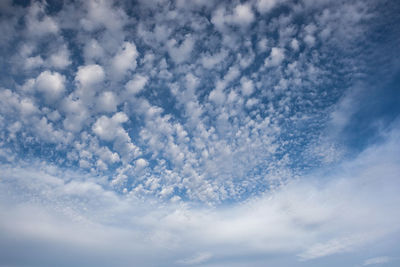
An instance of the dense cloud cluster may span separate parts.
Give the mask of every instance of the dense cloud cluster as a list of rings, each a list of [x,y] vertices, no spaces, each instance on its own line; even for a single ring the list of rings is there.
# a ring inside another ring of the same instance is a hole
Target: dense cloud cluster
[[[350,3],[270,1],[247,2],[179,1],[158,1],[133,4],[123,2],[101,1],[65,2],[57,4],[35,1],[26,6],[4,2],[2,27],[10,32],[2,38],[2,49],[12,51],[2,60],[3,65],[12,63],[12,67],[5,70],[1,93],[2,149],[3,160],[32,160],[25,155],[36,154],[40,160],[51,161],[60,166],[76,167],[96,175],[107,175],[114,189],[138,195],[153,195],[168,199],[175,197],[216,203],[256,194],[280,185],[316,163],[334,163],[341,150],[334,142],[317,154],[307,151],[312,150],[329,118],[330,109],[343,92],[354,62],[338,70],[351,55],[344,48],[362,39],[363,22],[368,20],[368,5],[361,2]],[[330,56],[335,53],[344,54],[343,60]]]

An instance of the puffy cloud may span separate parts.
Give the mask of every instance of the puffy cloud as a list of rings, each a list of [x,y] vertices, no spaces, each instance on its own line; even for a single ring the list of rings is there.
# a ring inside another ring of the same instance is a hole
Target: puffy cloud
[[[43,71],[36,79],[35,86],[38,91],[38,92],[42,93],[47,103],[51,103],[61,98],[61,97],[64,93],[65,89],[65,76],[62,75],[56,72],[47,71]]]
[[[49,58],[49,62],[52,67],[59,69],[63,69],[69,66],[72,62],[70,59],[70,54],[66,46],[65,45],[55,53],[50,56]]]
[[[39,2],[34,2],[29,8],[28,14],[26,16],[26,20],[27,30],[28,34],[37,37],[41,37],[48,34],[55,34],[60,30],[55,20],[51,17],[45,14],[45,5]]]
[[[117,53],[113,58],[111,63],[112,69],[112,74],[119,78],[120,78],[127,74],[127,71],[136,69],[137,64],[136,60],[138,56],[138,53],[135,44],[133,43],[128,42],[124,42],[121,47],[119,51]]]
[[[134,158],[138,157],[141,153],[140,149],[133,144],[129,135],[127,131],[123,128],[122,124],[129,120],[128,116],[124,112],[119,112],[110,117],[104,116],[99,117],[96,121],[92,126],[92,131],[101,139],[107,141],[113,142],[114,150],[118,152],[122,157],[123,162],[129,162]],[[116,178],[116,184],[122,183],[121,179]]]
[[[82,87],[88,87],[93,86],[102,82],[104,82],[103,81],[105,77],[105,73],[103,69],[100,65],[96,64],[91,64],[93,65],[88,65],[79,67],[75,77],[75,79],[79,84]]]
[[[248,4],[240,4],[236,6],[234,10],[234,16],[232,19],[233,22],[238,24],[247,25],[253,22],[255,18],[255,17],[251,9],[251,6]]]
[[[50,143],[61,144],[65,144],[70,142],[71,140],[71,135],[68,134],[61,130],[54,129],[54,127],[53,123],[49,122],[44,116],[40,120],[36,120],[32,123],[34,123],[34,130],[37,136],[46,142]]]
[[[215,11],[212,15],[211,21],[214,25],[215,27],[221,31],[223,31],[223,30],[225,26],[226,21],[227,23],[226,13],[225,15],[225,10],[221,7],[216,10]]]
[[[80,131],[84,125],[89,116],[89,113],[85,105],[81,99],[75,99],[71,97],[71,94],[69,97],[65,98],[62,102],[61,106],[61,110],[66,114],[65,118],[63,121],[63,125],[66,130],[71,131],[76,133]]]
[[[208,69],[212,69],[213,67],[221,62],[226,58],[228,54],[226,50],[223,50],[219,52],[219,53],[211,55],[205,55],[201,58],[201,62],[204,68]]]
[[[247,96],[251,95],[254,91],[254,85],[252,81],[245,77],[242,77],[240,81],[241,83],[241,90],[243,94],[243,95]]]
[[[19,109],[21,113],[24,116],[28,116],[37,113],[39,113],[39,111],[37,107],[33,101],[29,98],[22,98],[19,104]]]
[[[81,104],[85,105],[92,105],[95,100],[95,96],[97,92],[101,91],[104,85],[105,76],[105,72],[102,66],[95,64],[90,65],[82,66],[79,67],[75,77],[75,80],[77,84],[77,88],[74,93],[74,94],[80,98]]]
[[[120,9],[113,8],[113,3],[109,1],[103,0],[90,0],[85,2],[85,6],[87,11],[87,15],[79,20],[79,22],[85,30],[92,31],[96,30],[102,27],[105,27],[112,32],[115,33],[119,32],[125,23],[126,15],[124,11]]]
[[[97,100],[97,109],[100,111],[111,112],[115,112],[117,109],[118,102],[119,102],[117,97],[114,93],[110,91],[107,91],[100,94]]]
[[[299,49],[299,43],[297,39],[292,39],[292,41],[290,43],[291,48],[295,51],[298,51]]]
[[[214,89],[214,90],[210,92],[209,96],[209,100],[214,102],[215,103],[219,105],[223,104],[225,101],[225,97],[226,97],[222,89]]]
[[[269,11],[274,7],[277,5],[278,1],[276,0],[257,0],[257,8],[260,13],[265,13]]]
[[[221,7],[214,12],[211,20],[215,27],[220,31],[225,32],[226,25],[234,25],[247,26],[253,22],[255,18],[251,5],[248,3],[243,3],[245,4],[240,4],[234,7],[232,11],[228,11],[223,7]]]
[[[15,113],[22,115],[24,117],[28,117],[35,114],[39,114],[39,110],[37,106],[34,101],[30,98],[25,97],[21,97],[19,94],[15,93],[8,89],[0,89],[0,104],[1,102],[0,110],[3,115],[11,116],[15,116]]]
[[[33,56],[25,59],[25,61],[24,68],[28,69],[32,69],[40,67],[44,65],[44,61],[41,56]]]
[[[146,85],[148,81],[148,77],[138,74],[136,74],[132,80],[128,81],[126,85],[125,86],[126,89],[129,94],[137,94],[143,90]]]
[[[304,41],[309,47],[313,47],[314,46],[316,41],[314,36],[310,35],[306,35],[304,38]]]
[[[193,37],[190,35],[186,35],[184,40],[183,40],[181,44],[177,44],[179,43],[174,39],[169,40],[167,43],[168,51],[170,56],[173,60],[174,62],[178,64],[183,62],[189,59],[195,44]]]
[[[284,49],[276,47],[273,47],[271,50],[269,57],[266,58],[265,62],[265,66],[268,67],[275,67],[280,66],[283,61],[285,58],[285,54]]]
[[[104,50],[97,40],[93,39],[92,39],[85,44],[83,53],[86,61],[89,62],[91,62],[97,60],[101,60],[104,58],[105,52]]]
[[[135,164],[138,169],[142,169],[148,166],[148,162],[144,159],[142,158],[140,158],[136,160],[135,163]]]
[[[107,141],[111,141],[120,136],[125,136],[126,134],[125,130],[121,127],[121,124],[127,122],[128,118],[126,114],[122,112],[121,112],[114,114],[111,118],[106,116],[102,116],[93,124],[92,129],[94,133],[102,139]]]

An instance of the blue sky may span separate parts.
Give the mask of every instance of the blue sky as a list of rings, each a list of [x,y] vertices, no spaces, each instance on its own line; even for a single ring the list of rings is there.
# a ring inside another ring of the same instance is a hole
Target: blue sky
[[[398,266],[400,261],[400,180],[400,51],[400,4],[395,1],[267,0],[232,1],[197,0],[79,1],[19,1],[3,0],[0,6],[0,266],[368,266]]]

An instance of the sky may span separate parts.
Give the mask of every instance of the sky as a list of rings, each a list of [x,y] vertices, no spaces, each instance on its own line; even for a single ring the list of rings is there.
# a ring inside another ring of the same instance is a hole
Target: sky
[[[0,267],[95,266],[202,266],[207,267],[234,266],[328,266],[400,266],[400,2],[395,0],[252,0],[245,1],[189,0],[49,0],[45,1],[1,0],[0,8]]]

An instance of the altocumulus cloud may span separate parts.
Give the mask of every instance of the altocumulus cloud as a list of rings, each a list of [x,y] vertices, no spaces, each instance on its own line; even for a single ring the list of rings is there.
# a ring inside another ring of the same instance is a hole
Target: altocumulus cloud
[[[398,48],[400,5],[394,1],[316,1],[312,0],[186,1],[159,0],[145,1],[18,1],[7,0],[0,3],[0,65],[0,266],[339,266],[396,265],[400,238],[400,179],[400,107]]]

